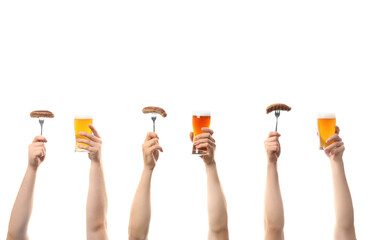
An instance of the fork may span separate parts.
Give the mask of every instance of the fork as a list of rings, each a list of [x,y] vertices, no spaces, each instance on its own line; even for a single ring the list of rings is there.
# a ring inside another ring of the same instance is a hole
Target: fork
[[[278,118],[280,115],[280,110],[275,110],[276,122],[276,127],[275,131],[277,132]]]
[[[42,137],[42,132],[44,121],[44,119],[39,119],[39,122],[41,126],[41,135]]]
[[[157,117],[156,117],[154,114],[151,118],[153,122],[153,132],[155,132],[155,121]]]

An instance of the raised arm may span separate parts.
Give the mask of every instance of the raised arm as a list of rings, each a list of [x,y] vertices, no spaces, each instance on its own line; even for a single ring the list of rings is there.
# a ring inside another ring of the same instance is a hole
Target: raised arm
[[[159,151],[164,152],[158,141],[159,139],[156,133],[149,132],[147,135],[142,147],[143,151],[144,167],[140,181],[135,194],[130,213],[129,228],[129,240],[146,240],[148,235],[151,215],[150,192],[151,180],[153,171],[159,157]]]
[[[48,141],[42,136],[37,136],[29,146],[28,157],[28,166],[22,183],[15,201],[12,211],[8,229],[7,240],[28,240],[27,232],[29,220],[32,212],[33,204],[33,196],[37,170],[42,161],[44,161],[46,154],[46,149],[44,143]]]
[[[194,144],[196,148],[207,148],[207,154],[201,156],[205,164],[206,171],[207,177],[207,205],[208,209],[209,229],[208,240],[229,240],[228,228],[228,224],[227,207],[226,201],[221,184],[219,179],[215,160],[214,155],[216,147],[215,140],[212,136],[213,134],[213,130],[206,128],[201,128],[204,133],[197,135],[194,139],[195,140]],[[193,139],[193,133],[190,133],[190,139]]]
[[[102,161],[101,149],[102,147],[102,141],[100,136],[94,126],[90,124],[89,126],[93,133],[93,135],[86,132],[80,132],[79,134],[88,138],[90,140],[78,138],[77,141],[79,143],[84,143],[89,146],[79,144],[78,147],[89,151],[88,155],[91,162],[89,183],[89,187],[87,199],[86,216],[86,224],[87,240],[104,240],[108,239],[107,226],[107,198],[104,175]]]
[[[334,198],[336,221],[334,236],[334,240],[355,240],[356,238],[354,223],[354,214],[352,201],[350,191],[347,183],[342,156],[345,149],[344,144],[339,136],[340,128],[336,126],[336,133],[332,136],[326,141],[328,143],[333,142],[331,145],[324,149],[325,153],[329,157],[331,165],[333,182],[334,192]]]
[[[270,132],[268,137],[265,141],[265,147],[267,154],[267,173],[266,184],[265,197],[264,216],[265,238],[267,240],[280,240],[284,239],[284,234],[283,230],[284,226],[284,213],[279,181],[277,169],[277,161],[280,155],[281,147],[279,141],[280,134],[276,132]]]

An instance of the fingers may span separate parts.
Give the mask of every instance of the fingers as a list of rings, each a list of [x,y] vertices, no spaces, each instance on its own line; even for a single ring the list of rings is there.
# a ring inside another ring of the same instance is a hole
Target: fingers
[[[93,147],[84,145],[78,144],[78,148],[84,149],[89,151],[91,152],[95,149]]]
[[[101,142],[100,137],[97,137],[92,134],[85,132],[81,132],[83,131],[79,132],[79,135],[86,137],[95,142]]]
[[[41,150],[46,151],[46,148],[44,142],[32,142],[34,143],[30,144],[30,149],[32,150],[43,149]]]
[[[275,144],[267,145],[266,148],[268,152],[278,152],[280,150],[280,146],[278,142],[277,144]]]
[[[94,146],[94,142],[89,140],[85,139],[78,138],[77,141],[78,143],[82,143],[92,146]]]
[[[42,158],[46,155],[46,148],[44,144],[45,143],[40,142],[36,142],[36,143],[31,144],[29,149],[29,153],[33,156],[39,157]]]
[[[209,128],[204,127],[200,129],[202,130],[202,131],[206,133],[210,133],[212,136],[214,132],[213,130]]]
[[[144,141],[143,148],[148,148],[156,144],[158,144],[158,138],[154,138],[149,140],[145,142]]]
[[[200,134],[194,137],[194,141],[197,141],[201,139],[210,139],[215,142],[215,139],[213,138],[211,133],[203,133],[201,134]]]
[[[43,158],[46,154],[46,149],[42,148],[41,148],[37,150],[37,152],[36,156],[41,157],[39,158]]]
[[[268,138],[264,141],[265,147],[265,148],[269,153],[274,152],[279,152],[280,150],[280,148],[279,137],[282,135],[277,132],[272,131],[272,132],[269,133]]]
[[[46,138],[42,136],[36,136],[33,141],[33,143],[40,142],[47,142]]]
[[[216,146],[215,141],[214,141],[210,139],[206,138],[207,139],[201,139],[195,142],[194,141],[194,146],[195,144],[196,148],[208,147],[212,146],[210,147],[214,147]]]
[[[190,132],[190,140],[193,141],[193,134],[194,136],[193,132]]]
[[[336,141],[340,141],[342,140],[339,136],[338,134],[340,133],[340,128],[337,126],[335,126],[335,134],[331,136],[331,137],[326,140],[326,144],[327,143],[331,142],[335,140]]]
[[[332,143],[332,144],[325,148],[325,152],[327,152],[327,153],[334,149],[334,148],[338,148],[344,145],[345,144],[341,141],[339,141]]]
[[[339,153],[344,151],[345,150],[345,146],[343,145],[334,149],[330,152],[330,155],[335,155]]]
[[[269,133],[268,138],[276,136],[278,137],[282,135],[278,133],[279,132],[273,131]]]
[[[99,149],[95,147],[85,145],[79,144],[78,143],[78,148],[84,149],[89,151],[90,152],[97,152]]]
[[[95,136],[99,138],[101,138],[99,134],[95,128],[92,124],[89,124],[89,127],[92,131],[94,135]]]
[[[153,138],[159,138],[157,134],[153,132],[148,132],[146,137],[145,142],[148,141]]]
[[[278,142],[279,141],[279,137],[277,136],[272,136],[274,137],[269,137],[263,142],[265,143]]]
[[[335,141],[342,141],[342,140],[337,133],[333,135],[325,141],[327,142],[325,143],[329,143]]]
[[[155,145],[147,149],[147,152],[150,153],[155,151],[158,150],[162,152],[163,152],[163,151],[162,147],[157,144],[158,145]]]
[[[264,142],[265,144],[273,142],[278,142],[279,138],[282,135],[276,132],[270,132],[267,139]]]
[[[279,148],[280,144],[279,141],[275,140],[276,141],[266,141],[265,143],[265,147],[268,149],[275,148]]]

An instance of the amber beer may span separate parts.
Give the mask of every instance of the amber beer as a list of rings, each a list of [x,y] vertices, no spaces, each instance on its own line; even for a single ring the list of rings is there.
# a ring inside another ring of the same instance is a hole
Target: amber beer
[[[192,119],[193,127],[193,137],[194,137],[202,133],[204,133],[201,129],[204,127],[210,128],[211,114],[209,111],[195,111],[194,110]],[[207,153],[207,148],[203,148],[197,149],[193,144],[193,149],[192,154],[200,154],[202,155]]]
[[[323,149],[330,145],[333,142],[327,143],[326,144],[326,140],[334,134],[335,134],[336,118],[335,113],[324,113],[318,115],[318,121],[317,119],[318,125],[318,131],[320,139],[320,149]]]
[[[80,138],[84,139],[88,139],[89,138],[79,135],[79,132],[87,132],[91,134],[92,134],[92,130],[89,128],[89,124],[92,124],[93,122],[93,121],[92,117],[87,115],[88,116],[82,115],[77,115],[74,120],[75,135],[76,139]],[[87,150],[79,148],[78,146],[79,144],[88,146],[87,144],[81,143],[76,142],[75,151],[76,152],[88,152]]]

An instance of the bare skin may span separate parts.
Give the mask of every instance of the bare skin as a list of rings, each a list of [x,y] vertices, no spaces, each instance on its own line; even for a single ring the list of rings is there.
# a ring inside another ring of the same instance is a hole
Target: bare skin
[[[149,131],[142,146],[143,154],[144,166],[141,178],[135,194],[130,213],[129,228],[128,227],[129,237],[130,240],[144,240],[148,239],[149,226],[150,222],[151,214],[151,207],[150,196],[151,180],[153,171],[157,163],[159,156],[159,151],[163,152],[162,148],[159,144],[159,139],[157,134]]]
[[[284,234],[283,230],[284,226],[284,212],[277,169],[277,162],[281,152],[281,147],[279,141],[280,134],[276,132],[270,132],[267,139],[265,141],[265,147],[267,155],[267,174],[265,196],[264,216],[265,238],[267,240],[284,240]]]
[[[102,146],[102,141],[99,134],[92,124],[88,124],[93,133],[92,135],[86,132],[79,132],[79,134],[90,139],[77,139],[77,143],[84,143],[90,146],[79,144],[78,147],[89,151],[88,156],[91,161],[90,175],[86,211],[86,224],[87,240],[108,240],[107,223],[107,208],[108,204],[105,183],[101,152]]]
[[[163,152],[163,150],[158,141],[159,139],[156,133],[148,133],[143,145],[144,167],[140,182],[136,191],[131,210],[129,228],[129,240],[146,240],[148,235],[151,214],[150,193],[150,188],[152,173],[155,167],[159,157],[159,151]],[[206,147],[208,148],[208,154],[202,156],[206,167],[206,172],[208,180],[208,203],[209,225],[210,227],[208,239],[211,240],[223,240],[228,239],[227,214],[226,202],[224,196],[217,173],[214,156],[215,146],[216,148],[215,141],[212,137],[213,131],[207,128],[202,129],[205,133],[197,136],[196,139],[195,146],[199,148]],[[193,134],[190,133],[191,140],[193,140]]]
[[[216,147],[215,140],[212,136],[214,132],[208,128],[201,128],[204,133],[197,135],[194,139],[195,140],[194,144],[197,149],[207,147],[207,154],[200,156],[202,158],[205,165],[207,178],[207,201],[208,213],[209,227],[208,240],[229,240],[228,223],[227,206],[226,201],[220,181],[218,175],[214,156]],[[191,131],[190,136],[190,140],[193,141],[193,133]]]
[[[28,226],[32,211],[33,205],[33,196],[35,183],[38,169],[41,163],[45,160],[46,154],[46,150],[45,143],[48,141],[42,136],[36,136],[33,141],[29,146],[28,157],[28,166],[22,183],[15,201],[12,211],[8,229],[7,240],[25,240],[29,239],[27,234]]]
[[[336,133],[325,141],[328,143],[334,142],[323,150],[326,154],[330,161],[332,172],[334,192],[334,200],[336,220],[334,235],[334,240],[355,240],[356,238],[354,222],[354,214],[352,201],[350,191],[347,182],[345,174],[343,159],[342,157],[345,149],[344,143],[343,142],[339,135],[340,130],[338,126],[336,126]]]

